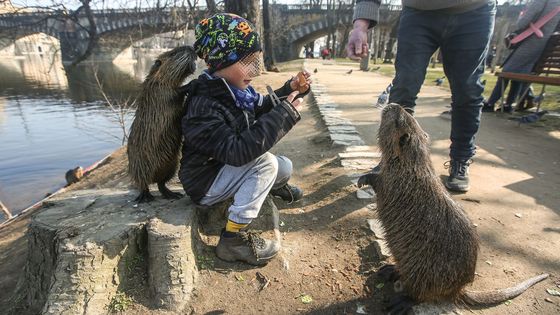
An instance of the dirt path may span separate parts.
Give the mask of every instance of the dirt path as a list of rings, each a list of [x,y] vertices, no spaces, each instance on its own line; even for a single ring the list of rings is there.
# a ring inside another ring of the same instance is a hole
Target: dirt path
[[[370,314],[381,314],[386,288],[381,289],[372,272],[384,263],[377,257],[371,245],[374,238],[365,221],[376,216],[368,201],[356,199],[356,187],[351,184],[337,157],[342,148],[331,147],[327,132],[317,109],[307,99],[308,105],[302,112],[302,121],[274,148],[273,153],[287,155],[294,163],[293,183],[305,189],[305,199],[290,205],[279,201],[283,250],[278,258],[263,268],[253,268],[243,264],[230,264],[218,260],[210,247],[198,254],[201,277],[191,304],[193,314],[354,314],[363,307]],[[473,187],[467,194],[454,196],[466,209],[473,222],[477,224],[482,241],[477,270],[478,274],[473,289],[488,289],[506,286],[542,272],[551,272],[551,277],[509,303],[486,309],[471,310],[476,314],[560,314],[560,298],[546,293],[547,288],[560,289],[560,197],[557,190],[560,185],[560,140],[538,129],[517,125],[491,114],[483,117],[483,123],[478,142],[479,148],[476,162],[471,168]],[[389,83],[390,78],[371,73],[358,72],[356,64],[335,65],[314,61],[308,64],[309,70],[317,69],[316,79],[328,88],[328,93],[343,112],[344,117],[352,121],[367,144],[375,147],[380,112],[372,106],[381,90]],[[444,175],[443,163],[447,158],[449,121],[438,117],[449,102],[449,91],[429,87],[423,89],[419,99],[418,120],[432,138],[432,154],[435,168]],[[6,304],[6,292],[11,292],[22,266],[25,252],[25,220],[0,232],[0,311]],[[256,83],[257,91],[265,92],[264,83],[277,87],[290,77],[295,70],[263,75]],[[122,184],[123,172],[112,172],[116,175],[88,179],[88,185]],[[147,314],[148,308],[135,305],[127,314]],[[352,75],[344,74],[352,68]]]

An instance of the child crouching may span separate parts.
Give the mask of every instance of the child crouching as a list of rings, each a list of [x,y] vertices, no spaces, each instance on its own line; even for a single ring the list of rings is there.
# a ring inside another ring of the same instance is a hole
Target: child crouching
[[[264,265],[278,253],[280,247],[277,241],[262,239],[259,235],[245,230],[249,223],[256,218],[268,193],[290,202],[298,201],[303,195],[301,189],[287,183],[292,173],[292,163],[288,158],[274,155],[268,152],[300,119],[299,111],[303,96],[309,92],[309,73],[305,72],[306,90],[303,94],[298,93],[299,79],[295,76],[274,93],[281,99],[286,99],[275,106],[270,96],[262,96],[250,86],[252,79],[260,74],[260,40],[250,23],[241,17],[231,14],[217,14],[201,21],[196,27],[196,41],[194,47],[198,55],[206,61],[208,69],[187,85],[186,113],[182,120],[184,141],[179,177],[186,192],[195,203],[209,206],[233,197],[233,203],[228,210],[228,221],[220,237],[216,252],[220,259],[228,261],[242,261],[256,265]]]

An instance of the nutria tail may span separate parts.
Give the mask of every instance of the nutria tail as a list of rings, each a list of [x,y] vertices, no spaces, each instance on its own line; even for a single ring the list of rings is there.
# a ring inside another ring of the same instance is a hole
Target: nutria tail
[[[462,294],[461,299],[466,303],[473,306],[482,305],[488,305],[497,304],[508,300],[518,296],[535,284],[547,278],[550,274],[541,274],[541,275],[531,278],[515,286],[508,288],[496,290],[486,291],[464,291]]]

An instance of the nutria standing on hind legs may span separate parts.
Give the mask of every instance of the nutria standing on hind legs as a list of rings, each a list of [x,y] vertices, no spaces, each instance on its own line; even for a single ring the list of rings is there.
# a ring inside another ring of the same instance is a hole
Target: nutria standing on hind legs
[[[478,292],[464,290],[465,286],[474,280],[479,244],[479,238],[471,222],[460,205],[453,200],[441,182],[432,165],[429,152],[429,137],[421,128],[415,119],[399,105],[390,104],[383,111],[378,136],[382,157],[379,171],[362,176],[359,181],[359,185],[367,183],[375,190],[377,197],[377,213],[386,233],[385,238],[396,262],[396,266],[386,266],[377,274],[387,280],[399,279],[405,291],[391,302],[391,314],[405,314],[415,303],[424,302],[450,301],[457,302],[461,301],[473,305],[483,305],[496,304],[519,295],[532,285],[548,277],[548,273],[530,279],[512,288],[501,290]]]
[[[160,55],[154,63],[142,85],[141,90],[136,102],[137,108],[130,132],[127,151],[129,163],[128,172],[134,185],[140,190],[140,194],[135,200],[139,202],[152,201],[153,197],[149,191],[148,184],[157,183],[159,191],[166,198],[179,198],[183,195],[171,191],[165,185],[176,173],[179,163],[182,136],[181,127],[181,120],[184,113],[183,101],[185,96],[178,90],[185,79],[196,70],[196,54],[193,48],[189,46],[181,46]]]

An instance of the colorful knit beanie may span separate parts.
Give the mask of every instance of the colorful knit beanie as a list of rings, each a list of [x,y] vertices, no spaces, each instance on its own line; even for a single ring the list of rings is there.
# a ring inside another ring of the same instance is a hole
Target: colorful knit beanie
[[[261,51],[259,36],[250,22],[243,18],[234,14],[226,13],[221,13],[202,20],[197,25],[195,31],[196,40],[194,44],[195,51],[200,58],[204,59],[208,66],[211,73],[233,64],[254,52]]]

